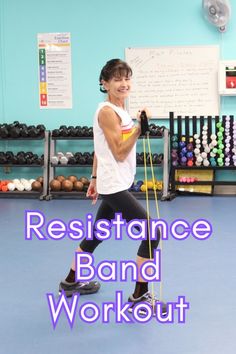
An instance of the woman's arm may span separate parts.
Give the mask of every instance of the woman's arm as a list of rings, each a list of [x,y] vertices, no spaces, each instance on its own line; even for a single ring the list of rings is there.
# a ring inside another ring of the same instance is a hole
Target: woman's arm
[[[135,144],[141,132],[140,124],[136,126],[133,133],[130,137],[125,140],[122,139],[122,132],[121,130],[120,119],[116,113],[109,107],[103,107],[100,111],[98,118],[99,124],[104,133],[105,137],[114,157],[118,161],[124,161],[127,156]]]
[[[98,198],[98,196],[96,184],[96,178],[91,178],[89,187],[88,188],[86,196],[92,199],[92,204],[95,204]],[[94,155],[93,161],[92,176],[95,177],[97,176],[97,158],[95,154]]]

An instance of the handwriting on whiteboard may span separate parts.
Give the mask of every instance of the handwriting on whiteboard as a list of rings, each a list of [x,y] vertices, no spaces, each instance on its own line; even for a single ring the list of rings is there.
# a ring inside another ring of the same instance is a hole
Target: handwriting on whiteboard
[[[205,47],[172,47],[148,49],[138,48],[130,48],[126,49],[126,59],[133,71],[133,79],[132,92],[129,99],[128,108],[131,115],[136,116],[137,110],[145,106],[149,107],[152,113],[153,117],[162,118],[168,117],[170,111],[174,111],[175,115],[194,115],[198,116],[203,115],[219,115],[219,104],[217,76],[218,70],[219,48],[215,46]]]

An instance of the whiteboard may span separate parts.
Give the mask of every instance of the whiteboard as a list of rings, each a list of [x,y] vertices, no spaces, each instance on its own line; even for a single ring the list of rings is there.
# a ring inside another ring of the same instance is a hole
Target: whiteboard
[[[149,107],[153,118],[168,118],[171,110],[177,115],[200,116],[212,116],[219,115],[218,75],[219,55],[219,46],[211,46],[193,46],[146,48],[125,48],[125,55],[127,63],[131,66],[133,73],[132,88],[127,108],[132,117],[136,117],[137,111],[144,107]]]

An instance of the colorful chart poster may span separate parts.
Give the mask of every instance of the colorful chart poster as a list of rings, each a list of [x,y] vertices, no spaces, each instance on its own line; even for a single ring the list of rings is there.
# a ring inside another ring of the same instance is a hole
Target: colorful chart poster
[[[67,109],[72,108],[72,91],[71,68],[71,46],[70,33],[40,33],[38,36],[39,78],[39,101],[41,109]]]

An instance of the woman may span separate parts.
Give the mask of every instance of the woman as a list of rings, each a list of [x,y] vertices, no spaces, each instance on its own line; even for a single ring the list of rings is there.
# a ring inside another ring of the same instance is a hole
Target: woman
[[[131,118],[125,108],[125,102],[130,92],[132,71],[128,64],[118,59],[112,59],[106,63],[102,70],[99,78],[101,91],[107,94],[107,100],[99,104],[98,108],[95,114],[93,127],[94,137],[94,147],[95,153],[91,181],[86,195],[92,199],[92,203],[95,204],[99,194],[102,200],[96,216],[96,221],[102,219],[112,220],[117,212],[122,213],[122,216],[127,222],[134,219],[147,219],[147,214],[145,210],[128,190],[133,182],[136,171],[136,143],[141,133],[141,129],[139,120],[140,112],[138,115],[138,124],[135,126]],[[60,284],[59,293],[63,290],[67,296],[71,296],[73,293],[78,292],[82,294],[93,293],[98,291],[100,287],[99,282],[91,282],[87,283],[75,282],[75,265],[73,260],[72,267],[66,279]],[[128,301],[132,303],[132,307],[137,303],[144,302],[152,305],[154,300],[148,290],[148,283],[139,276],[133,294],[129,297]],[[149,241],[146,240],[141,242],[137,255],[137,265],[139,270],[145,261],[150,259]],[[92,253],[101,242],[95,238],[92,240],[83,240],[76,252],[88,252]],[[153,258],[153,252],[158,245],[160,236],[158,234],[155,241],[151,241],[151,258]],[[165,312],[164,305],[163,312]]]

